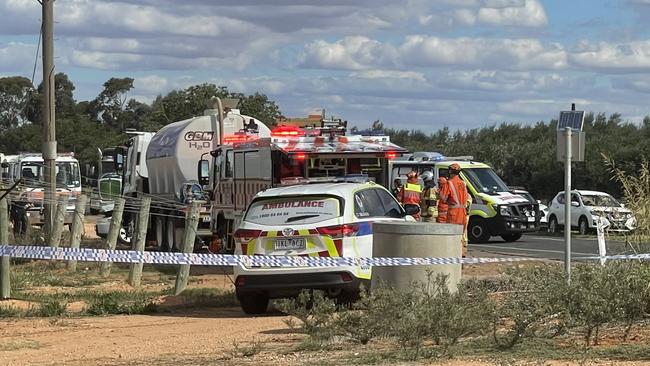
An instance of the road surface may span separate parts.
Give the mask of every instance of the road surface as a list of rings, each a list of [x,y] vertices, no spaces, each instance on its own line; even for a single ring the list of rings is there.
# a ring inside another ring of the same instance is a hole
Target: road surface
[[[565,244],[563,236],[549,236],[541,233],[524,235],[520,240],[510,243],[506,243],[498,237],[494,237],[489,243],[481,244],[469,244],[470,255],[475,256],[479,256],[487,254],[491,256],[521,256],[541,258],[563,260],[564,258]],[[572,239],[572,258],[577,259],[583,257],[598,255],[598,244],[595,236],[589,237],[574,236]],[[606,240],[607,248],[607,252],[611,254],[619,254],[625,250],[625,246],[623,242],[611,240]]]

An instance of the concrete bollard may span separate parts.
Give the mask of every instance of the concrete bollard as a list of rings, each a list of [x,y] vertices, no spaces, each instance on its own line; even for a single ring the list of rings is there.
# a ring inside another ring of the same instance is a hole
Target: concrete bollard
[[[373,223],[373,257],[392,257],[413,258],[436,257],[453,257],[460,258],[462,254],[461,242],[463,226],[452,224],[396,222]],[[443,264],[445,265],[373,267],[372,272],[371,288],[376,288],[382,285],[390,286],[398,290],[405,290],[414,282],[426,283],[429,272],[434,279],[438,274],[448,275],[448,286],[451,291],[456,291],[461,278],[461,264]]]

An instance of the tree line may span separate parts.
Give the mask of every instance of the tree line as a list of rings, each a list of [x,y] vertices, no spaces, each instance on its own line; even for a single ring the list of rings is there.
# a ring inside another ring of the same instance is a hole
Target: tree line
[[[556,149],[557,129],[558,120],[554,119],[549,122],[540,122],[530,125],[507,123],[462,131],[452,131],[447,127],[429,134],[419,131],[390,129],[386,130],[394,142],[413,151],[438,151],[447,156],[473,156],[475,160],[491,165],[509,186],[523,186],[539,199],[550,200],[559,191],[564,190],[564,164],[557,161]],[[586,113],[583,130],[586,134],[585,161],[573,163],[572,186],[577,189],[600,190],[621,197],[621,185],[612,179],[613,175],[603,158],[607,157],[616,163],[617,167],[631,174],[636,174],[641,164],[650,154],[650,117],[646,116],[640,125],[623,121],[619,112],[608,116],[602,113]],[[374,124],[375,129],[382,128],[380,121]]]
[[[56,129],[59,152],[73,152],[83,165],[98,158],[97,149],[122,144],[127,140],[126,129],[134,129],[140,131],[156,131],[170,123],[201,115],[206,108],[206,101],[213,97],[240,99],[239,107],[243,114],[254,116],[269,126],[275,122],[276,117],[280,116],[280,110],[276,103],[260,92],[249,95],[230,91],[227,87],[206,83],[172,91],[164,95],[159,95],[150,103],[144,103],[128,96],[134,85],[134,78],[111,78],[104,83],[101,91],[93,100],[77,101],[74,97],[75,84],[63,73],[57,73],[55,77],[55,99]],[[42,139],[42,83],[36,88],[28,78],[18,76],[0,78],[0,152],[7,154],[41,151]]]
[[[73,151],[83,164],[97,159],[97,149],[124,143],[126,139],[125,130],[131,128],[142,131],[155,131],[167,124],[202,114],[206,106],[205,102],[215,96],[223,98],[239,98],[242,113],[254,116],[271,127],[281,114],[279,106],[262,93],[247,95],[230,91],[227,87],[210,84],[199,84],[157,96],[150,104],[128,97],[135,80],[131,78],[111,78],[104,83],[101,91],[93,100],[77,101],[74,97],[75,86],[65,73],[55,75],[56,116],[59,151]],[[388,133],[394,142],[412,151],[437,151],[449,156],[471,155],[477,160],[492,165],[506,183],[512,186],[523,186],[540,199],[550,199],[563,188],[563,164],[556,161],[556,136],[557,120],[529,125],[508,123],[461,131],[445,127],[431,133],[405,129],[384,129],[381,121],[376,121],[371,128]],[[632,174],[650,154],[650,117],[646,117],[640,125],[623,121],[620,114],[588,113],[585,118],[584,129],[586,136],[585,162],[574,163],[573,186],[582,189],[603,190],[620,197],[620,186],[611,179],[612,175],[604,162],[603,155],[615,161],[618,167]],[[40,151],[42,138],[41,114],[42,86],[34,87],[29,79],[18,76],[0,78],[0,152],[7,154]]]

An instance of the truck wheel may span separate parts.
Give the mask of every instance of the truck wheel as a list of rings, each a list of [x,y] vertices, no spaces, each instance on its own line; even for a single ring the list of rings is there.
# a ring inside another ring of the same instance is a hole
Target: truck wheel
[[[155,238],[158,251],[167,251],[165,248],[165,240],[164,223],[164,219],[160,217],[156,217],[155,222],[154,220],[155,228]]]
[[[471,243],[479,243],[488,242],[491,236],[485,219],[478,217],[472,217],[469,222],[468,229],[468,241]]]
[[[237,297],[240,303],[242,309],[246,314],[253,315],[265,314],[268,307],[269,301],[269,296],[264,293],[247,293],[245,294],[237,294]]]
[[[578,224],[579,233],[580,235],[584,235],[588,234],[589,230],[589,227],[588,222],[586,217],[582,216],[579,220],[579,226]]]
[[[523,234],[521,233],[509,233],[511,234],[507,234],[501,235],[501,237],[504,241],[509,242],[514,242],[518,240],[522,237]]]
[[[133,220],[129,219],[127,219],[127,220],[123,222],[122,226],[119,231],[118,236],[118,241],[122,244],[126,245],[130,245],[131,243],[134,231],[134,224]]]
[[[164,222],[164,230],[165,234],[164,243],[164,251],[172,251],[174,247],[175,232],[174,227],[174,222],[172,218],[167,218]]]
[[[553,215],[550,216],[548,223],[548,232],[550,233],[554,233],[558,232],[558,225],[557,218]]]

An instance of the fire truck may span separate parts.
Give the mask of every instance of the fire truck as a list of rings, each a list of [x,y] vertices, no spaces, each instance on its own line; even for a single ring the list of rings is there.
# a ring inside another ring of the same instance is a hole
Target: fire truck
[[[307,184],[315,182],[358,179],[373,181],[384,186],[388,185],[388,161],[399,157],[408,151],[391,142],[389,136],[346,135],[346,122],[332,119],[321,121],[320,127],[302,128],[290,125],[278,127],[272,130],[270,138],[260,138],[246,134],[239,135],[227,145],[223,145],[211,152],[212,162],[206,159],[199,160],[199,182],[212,193],[212,216],[211,228],[213,236],[210,251],[232,252],[234,248],[233,234],[238,226],[249,203],[258,192],[273,187],[296,184]]]

